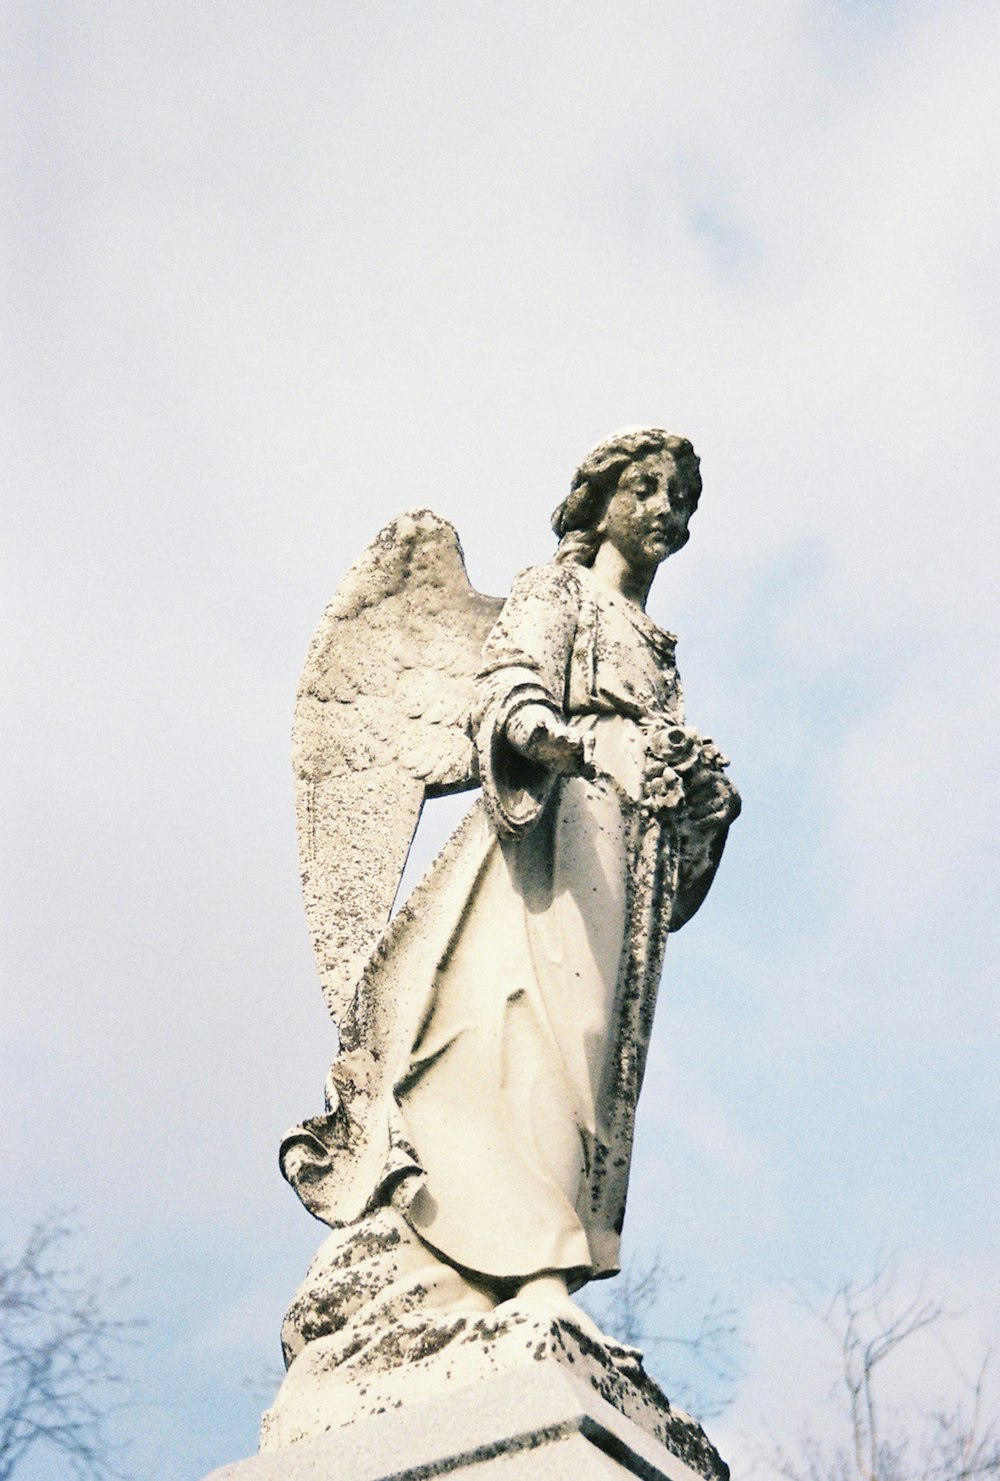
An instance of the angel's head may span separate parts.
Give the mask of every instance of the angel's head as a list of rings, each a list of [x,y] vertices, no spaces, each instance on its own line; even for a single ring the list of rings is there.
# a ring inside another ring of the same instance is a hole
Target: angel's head
[[[688,542],[688,521],[696,508],[702,487],[698,458],[690,442],[656,427],[622,430],[595,446],[576,469],[569,494],[552,515],[552,526],[560,541],[555,557],[556,561],[591,566],[603,541],[612,541],[631,563],[654,566]]]

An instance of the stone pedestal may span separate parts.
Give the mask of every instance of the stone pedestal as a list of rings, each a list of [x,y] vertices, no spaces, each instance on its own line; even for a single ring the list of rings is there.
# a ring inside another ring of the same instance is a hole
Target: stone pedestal
[[[624,1383],[592,1343],[582,1342],[559,1323],[546,1324],[546,1334],[525,1331],[520,1362],[511,1353],[501,1369],[471,1382],[452,1381],[409,1402],[404,1383],[382,1411],[317,1436],[275,1446],[272,1433],[259,1456],[217,1469],[204,1481],[404,1481],[449,1475],[471,1481],[608,1481],[636,1476],[646,1481],[728,1481],[729,1471],[695,1420],[672,1406],[647,1376]]]

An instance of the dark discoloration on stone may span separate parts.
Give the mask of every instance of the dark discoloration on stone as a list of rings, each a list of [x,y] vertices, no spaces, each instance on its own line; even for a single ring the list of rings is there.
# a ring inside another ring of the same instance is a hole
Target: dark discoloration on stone
[[[643,1371],[640,1354],[602,1338],[568,1297],[584,1281],[617,1271],[635,1121],[667,935],[681,927],[703,901],[739,802],[714,743],[685,726],[672,636],[655,627],[643,608],[657,565],[684,544],[701,485],[693,448],[655,428],[615,436],[589,454],[555,520],[563,542],[555,562],[521,573],[506,604],[471,589],[454,529],[426,510],[403,516],[380,534],[347,576],[313,640],[297,702],[294,743],[302,879],[313,942],[341,1046],[327,1081],[326,1112],[293,1129],[281,1143],[281,1167],[308,1209],[335,1231],[321,1248],[282,1325],[288,1377],[263,1427],[266,1449],[397,1408],[411,1398],[525,1366],[561,1364],[621,1414],[630,1415],[707,1479],[728,1474],[698,1425],[668,1402]],[[482,784],[483,795],[400,912],[388,917],[423,798]],[[570,991],[547,944],[526,926],[551,913],[576,982]],[[508,984],[503,948],[524,922],[522,984]],[[589,906],[582,926],[553,903],[578,896]],[[479,1119],[464,1114],[473,1096],[485,1107]],[[491,1016],[509,988],[500,1031]],[[533,1021],[559,1030],[524,1036]],[[542,1102],[538,1125],[523,1110]]]
[[[263,1421],[262,1450],[288,1444],[525,1365],[553,1363],[564,1366],[615,1409],[641,1427],[708,1481],[724,1481],[729,1473],[698,1423],[671,1403],[644,1370],[640,1353],[611,1341],[599,1342],[567,1321],[547,1319],[527,1310],[450,1311],[433,1303],[448,1295],[420,1272],[426,1252],[395,1209],[378,1210],[353,1229],[333,1235],[321,1249],[286,1318],[282,1333],[290,1369],[275,1407]]]

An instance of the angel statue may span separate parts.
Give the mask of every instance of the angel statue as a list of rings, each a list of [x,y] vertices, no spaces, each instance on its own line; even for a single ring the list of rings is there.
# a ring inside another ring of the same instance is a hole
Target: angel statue
[[[689,441],[654,427],[616,433],[586,455],[551,523],[559,542],[552,561],[519,574],[505,603],[472,590],[454,528],[427,510],[401,516],[379,534],[349,573],[325,613],[310,650],[298,697],[294,736],[300,854],[309,925],[340,1048],[327,1081],[326,1110],[286,1135],[281,1168],[307,1209],[332,1229],[285,1321],[283,1337],[293,1376],[426,1359],[428,1323],[439,1336],[526,1313],[570,1324],[593,1341],[602,1336],[570,1296],[587,1281],[616,1274],[636,1111],[666,942],[703,903],[740,802],[718,748],[685,723],[673,639],[644,612],[657,567],[686,544],[703,483]],[[389,917],[424,799],[478,787],[481,794],[403,907]],[[325,1417],[284,1421],[281,1397],[265,1423],[265,1446],[341,1422],[326,1399]]]

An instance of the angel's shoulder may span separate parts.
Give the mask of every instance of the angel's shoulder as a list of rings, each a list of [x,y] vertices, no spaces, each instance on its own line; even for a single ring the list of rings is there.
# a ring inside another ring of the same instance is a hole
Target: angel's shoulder
[[[583,596],[581,583],[577,568],[570,565],[550,562],[543,565],[529,566],[517,574],[511,588],[510,601],[546,602],[559,607],[574,611],[578,610]]]

